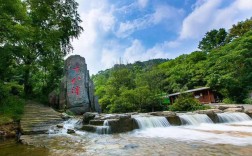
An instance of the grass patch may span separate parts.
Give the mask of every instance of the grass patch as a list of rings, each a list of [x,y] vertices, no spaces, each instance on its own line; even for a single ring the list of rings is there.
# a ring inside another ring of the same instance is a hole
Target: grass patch
[[[5,124],[13,122],[13,119],[10,117],[4,115],[0,115],[0,126]]]
[[[25,100],[20,98],[17,96],[9,96],[7,97],[3,100],[1,101],[0,106],[0,116],[2,116],[3,120],[5,120],[9,118],[16,120],[19,120],[24,111]]]

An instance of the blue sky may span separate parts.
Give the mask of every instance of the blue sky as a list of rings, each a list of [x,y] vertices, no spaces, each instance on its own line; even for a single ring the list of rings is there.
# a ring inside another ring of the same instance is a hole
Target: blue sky
[[[79,13],[83,21],[81,24],[85,31],[81,35],[78,39],[73,40],[74,50],[72,54],[77,54],[85,57],[90,74],[96,74],[98,71],[110,68],[121,60],[125,63],[133,63],[136,61],[143,61],[156,58],[167,58],[171,59],[183,54],[189,53],[196,50],[199,42],[204,36],[206,32],[215,29],[223,28],[230,29],[232,25],[251,17],[252,15],[252,0],[76,0],[79,4]]]

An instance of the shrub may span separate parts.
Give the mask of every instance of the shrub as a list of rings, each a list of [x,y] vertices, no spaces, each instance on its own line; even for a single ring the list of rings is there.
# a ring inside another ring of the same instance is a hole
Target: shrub
[[[223,103],[228,104],[235,104],[236,102],[229,98],[224,98],[223,101]]]
[[[8,116],[16,120],[19,120],[22,114],[23,114],[25,101],[16,96],[9,96],[1,102],[0,109],[0,113],[6,116]]]
[[[20,119],[20,118],[23,113],[25,101],[19,97],[15,95],[13,95],[14,92],[20,95],[22,95],[23,91],[23,88],[19,85],[14,83],[10,83],[4,84],[5,83],[0,83],[0,113],[2,117],[2,119],[7,118],[11,118],[16,120]]]
[[[252,98],[246,98],[244,101],[245,104],[252,104]]]
[[[201,110],[208,109],[211,107],[209,106],[203,105],[196,99],[190,94],[182,94],[180,95],[179,95],[177,99],[175,101],[169,108],[169,110],[174,111],[190,111]]]

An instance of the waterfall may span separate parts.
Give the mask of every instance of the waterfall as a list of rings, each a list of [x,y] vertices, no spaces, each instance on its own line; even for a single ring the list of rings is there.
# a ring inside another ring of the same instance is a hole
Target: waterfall
[[[134,118],[138,125],[140,129],[143,129],[157,127],[166,127],[170,126],[170,125],[166,118],[164,117],[136,117]]]
[[[238,113],[221,113],[217,114],[219,119],[219,122],[222,123],[238,122],[241,121],[248,121],[252,119],[245,113],[240,113],[236,112]]]
[[[198,125],[202,123],[213,123],[213,121],[205,114],[192,114],[190,115],[186,114],[182,114],[184,115],[179,115],[181,121],[183,125]]]
[[[99,134],[110,134],[111,132],[111,128],[110,128],[108,120],[105,120],[103,124],[103,126],[99,126],[96,128],[96,132]]]

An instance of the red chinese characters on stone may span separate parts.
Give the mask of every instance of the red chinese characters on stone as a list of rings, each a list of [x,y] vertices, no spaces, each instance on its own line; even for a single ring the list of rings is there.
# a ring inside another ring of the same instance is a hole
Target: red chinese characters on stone
[[[77,73],[79,72],[79,67],[78,66],[72,69],[73,70]]]
[[[79,95],[80,93],[80,87],[78,86],[76,86],[76,81],[81,80],[81,78],[79,75],[78,77],[74,77],[71,81],[71,82],[73,86],[71,92],[72,94]],[[79,74],[79,68],[77,65],[76,67],[71,70],[74,70],[76,75],[78,72]]]
[[[80,93],[80,87],[78,86],[74,87],[72,87],[72,94],[74,94],[79,95]]]
[[[74,85],[76,81],[76,78],[73,78],[71,81],[72,84]]]

